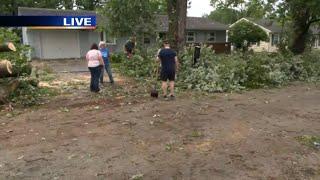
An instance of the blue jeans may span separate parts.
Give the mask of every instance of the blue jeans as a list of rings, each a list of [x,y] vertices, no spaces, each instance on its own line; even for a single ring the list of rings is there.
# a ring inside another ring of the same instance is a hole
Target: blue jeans
[[[96,67],[89,67],[89,68],[91,74],[90,89],[93,92],[98,92],[100,91],[99,84],[99,78],[101,74],[102,70],[102,67],[100,66]]]
[[[111,69],[111,65],[109,64],[105,64],[105,69],[108,75],[110,82],[110,83],[114,83],[114,82]],[[103,68],[101,74],[100,78],[100,82],[103,83],[104,71],[104,70]]]

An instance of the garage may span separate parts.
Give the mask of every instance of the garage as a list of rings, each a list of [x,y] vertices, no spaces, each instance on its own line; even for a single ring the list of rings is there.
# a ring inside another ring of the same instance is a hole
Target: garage
[[[75,58],[80,58],[79,36],[77,30],[44,30],[40,32],[40,40],[41,44],[40,45],[41,51],[40,55],[41,59],[54,59]]]

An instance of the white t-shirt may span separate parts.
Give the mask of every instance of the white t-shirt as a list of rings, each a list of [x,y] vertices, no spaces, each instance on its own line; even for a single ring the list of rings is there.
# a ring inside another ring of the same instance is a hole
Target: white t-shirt
[[[88,51],[86,55],[86,58],[88,62],[88,67],[96,67],[100,65],[99,59],[102,58],[102,55],[100,51],[98,50],[93,49],[93,50]]]

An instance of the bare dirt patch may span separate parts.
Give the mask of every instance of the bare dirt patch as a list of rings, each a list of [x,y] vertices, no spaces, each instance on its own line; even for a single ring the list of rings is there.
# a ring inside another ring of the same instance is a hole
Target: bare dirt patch
[[[123,80],[115,86],[105,84],[104,90],[100,95],[89,93],[87,88],[88,73],[80,74],[59,74],[55,80],[58,88],[65,87],[57,84],[69,83],[63,91],[61,95],[47,101],[44,105],[23,109],[16,109],[12,112],[12,116],[7,116],[7,110],[0,111],[0,179],[128,179],[132,178],[141,179],[275,179],[320,179],[320,151],[297,142],[296,137],[307,135],[320,136],[320,86],[308,84],[296,84],[280,89],[257,90],[238,94],[217,94],[213,96],[205,96],[192,93],[181,93],[175,101],[165,101],[161,99],[149,99],[148,90]]]

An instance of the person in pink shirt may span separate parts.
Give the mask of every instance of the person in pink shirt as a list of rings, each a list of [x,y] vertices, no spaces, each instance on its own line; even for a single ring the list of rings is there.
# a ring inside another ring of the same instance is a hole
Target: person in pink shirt
[[[90,88],[91,92],[98,92],[100,91],[99,84],[99,80],[101,73],[102,70],[104,66],[104,64],[101,52],[98,50],[98,46],[95,42],[91,47],[89,51],[87,52],[86,57],[88,64],[88,68],[91,74]]]

